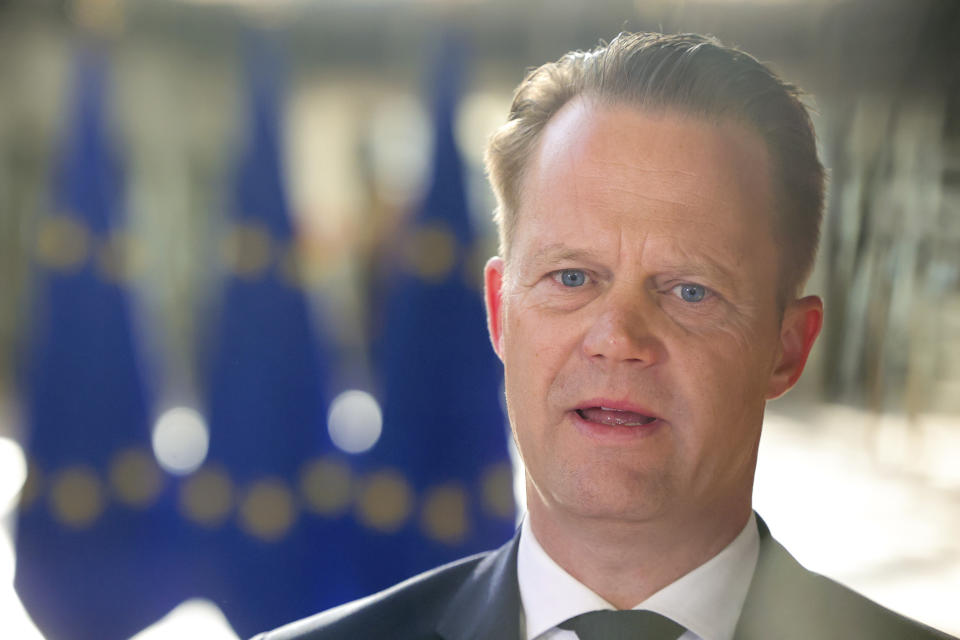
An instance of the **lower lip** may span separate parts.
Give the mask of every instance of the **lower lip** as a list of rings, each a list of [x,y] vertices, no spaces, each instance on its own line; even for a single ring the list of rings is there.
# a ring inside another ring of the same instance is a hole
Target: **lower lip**
[[[585,419],[576,411],[570,411],[569,414],[576,428],[582,433],[592,439],[612,444],[623,444],[650,437],[661,430],[664,422],[658,418],[644,425],[627,426],[623,425],[608,425],[591,421]]]

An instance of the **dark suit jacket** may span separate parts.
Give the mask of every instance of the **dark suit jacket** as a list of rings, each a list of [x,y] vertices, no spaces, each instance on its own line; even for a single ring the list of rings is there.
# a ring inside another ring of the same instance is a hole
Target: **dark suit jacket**
[[[470,557],[415,577],[378,594],[336,608],[257,636],[252,640],[519,640],[521,610],[516,571],[516,558],[519,536],[496,551]],[[765,524],[758,518],[761,539],[759,560],[735,634],[735,640],[950,640],[949,636],[890,611],[827,578],[805,570],[770,534]]]

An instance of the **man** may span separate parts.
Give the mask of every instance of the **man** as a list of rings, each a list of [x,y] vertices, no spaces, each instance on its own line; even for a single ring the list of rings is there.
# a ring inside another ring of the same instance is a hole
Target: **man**
[[[765,402],[786,392],[798,379],[822,324],[822,304],[816,296],[798,297],[813,264],[822,213],[824,179],[809,118],[795,91],[752,57],[697,35],[622,34],[608,45],[588,53],[574,52],[529,74],[515,95],[509,121],[491,138],[486,161],[499,206],[500,254],[485,266],[486,301],[492,345],[504,364],[509,418],[527,471],[527,514],[518,536],[500,550],[445,566],[378,594],[260,636],[268,640],[300,638],[481,639],[666,638],[688,640],[848,638],[947,638],[942,634],[899,616],[800,566],[775,542],[750,505]]]

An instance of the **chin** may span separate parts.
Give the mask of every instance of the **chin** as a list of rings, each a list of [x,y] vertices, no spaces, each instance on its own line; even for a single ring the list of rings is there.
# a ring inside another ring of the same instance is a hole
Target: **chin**
[[[661,478],[636,481],[611,483],[609,478],[602,481],[587,477],[578,478],[576,482],[558,486],[550,495],[551,506],[578,517],[602,520],[615,520],[634,522],[650,521],[665,514],[671,502],[668,482]]]

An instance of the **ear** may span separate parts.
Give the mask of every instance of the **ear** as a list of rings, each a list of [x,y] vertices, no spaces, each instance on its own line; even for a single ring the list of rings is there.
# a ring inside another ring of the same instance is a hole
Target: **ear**
[[[808,296],[789,303],[783,314],[780,333],[780,353],[769,382],[767,398],[773,399],[787,392],[800,378],[813,345],[821,330],[823,319],[823,304],[818,296]]]
[[[495,256],[487,261],[484,271],[484,294],[487,317],[488,330],[494,350],[502,361],[502,300],[504,276],[504,263],[502,258]]]

